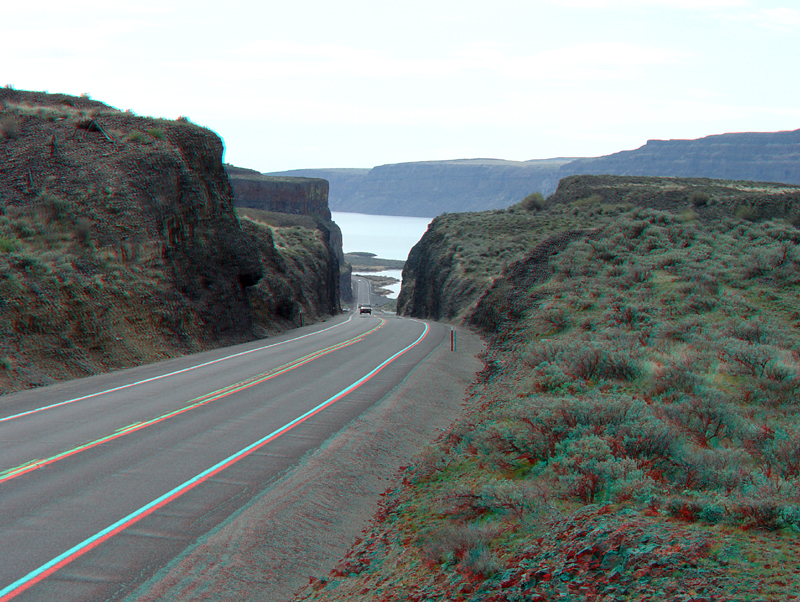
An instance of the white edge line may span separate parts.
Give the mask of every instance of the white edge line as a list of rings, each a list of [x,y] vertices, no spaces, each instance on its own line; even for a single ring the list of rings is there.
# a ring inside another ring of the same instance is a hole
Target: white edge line
[[[274,347],[316,335],[341,326],[347,323],[355,317],[351,315],[348,319],[343,322],[315,332],[306,334],[298,337],[248,350],[227,356],[186,368],[106,390],[60,402],[2,418],[0,418],[0,423],[61,406],[115,392],[161,379],[176,375],[248,354]]]
[[[83,541],[11,584],[0,590],[0,598],[9,594],[76,553],[87,547],[120,527],[146,513],[150,509],[191,486],[198,481],[203,479],[225,465],[237,461],[254,449],[318,411],[334,400],[347,394],[374,375],[401,355],[419,343],[427,334],[429,330],[428,324],[424,322],[419,322],[426,327],[417,340],[393,355],[364,376],[330,398],[259,440],[251,444],[202,472],[142,507]]]

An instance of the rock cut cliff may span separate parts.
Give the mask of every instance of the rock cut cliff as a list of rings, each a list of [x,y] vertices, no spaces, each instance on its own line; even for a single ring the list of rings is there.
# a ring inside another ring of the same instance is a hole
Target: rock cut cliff
[[[302,307],[303,291],[331,290],[326,273],[318,282],[312,268],[300,283],[287,277],[288,268],[269,233],[243,226],[234,210],[232,190],[222,163],[223,143],[217,135],[184,119],[173,121],[137,116],[86,98],[5,89],[0,89],[0,309],[5,317],[0,326],[0,392],[86,375],[204,349],[244,341],[294,325],[302,308],[307,320],[318,319],[339,310],[335,288],[324,302]]]
[[[319,178],[266,176],[254,170],[226,165],[226,171],[232,184],[235,206],[243,210],[255,210],[261,212],[261,220],[270,223],[268,213],[284,215],[288,214],[307,217],[314,221],[297,222],[318,230],[323,237],[327,246],[338,262],[334,276],[342,300],[349,303],[353,298],[351,284],[352,271],[343,254],[343,243],[341,230],[336,223],[332,221],[328,202],[329,184],[327,180]],[[272,221],[286,221],[285,217],[276,220],[273,215]]]

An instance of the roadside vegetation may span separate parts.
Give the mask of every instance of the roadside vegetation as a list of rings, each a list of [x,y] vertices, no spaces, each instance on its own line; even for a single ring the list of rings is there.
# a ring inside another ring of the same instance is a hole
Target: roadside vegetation
[[[43,191],[31,207],[0,206],[0,309],[5,317],[0,325],[1,351],[5,360],[0,366],[0,392],[51,383],[59,379],[95,373],[99,369],[126,366],[143,358],[153,361],[179,352],[177,347],[165,343],[158,334],[158,329],[189,328],[189,324],[174,324],[176,316],[169,308],[153,308],[148,299],[164,295],[170,284],[160,262],[161,249],[137,240],[110,240],[96,231],[94,212],[88,207],[96,203],[105,203],[107,194],[87,190],[87,204],[76,203],[67,198]]]
[[[403,471],[403,485],[389,494],[371,529],[333,573],[303,590],[303,600],[736,600],[793,600],[800,589],[800,358],[800,232],[786,220],[754,221],[735,216],[705,221],[691,214],[617,205],[610,207],[591,195],[545,208],[529,201],[507,211],[438,218],[441,235],[461,231],[463,239],[455,265],[464,272],[482,248],[489,253],[472,268],[494,283],[460,314],[484,329],[489,342],[485,368],[459,419]],[[518,252],[495,237],[463,234],[503,230],[524,211],[538,231],[517,233],[528,254],[510,266],[502,266],[503,255]],[[548,236],[578,229],[582,232],[548,246]],[[689,207],[701,207],[710,200],[695,194]]]

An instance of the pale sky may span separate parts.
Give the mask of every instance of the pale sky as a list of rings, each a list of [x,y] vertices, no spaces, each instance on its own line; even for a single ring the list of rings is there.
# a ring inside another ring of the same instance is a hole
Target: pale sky
[[[730,132],[800,129],[800,3],[794,0],[504,0],[306,1],[176,0],[4,0],[0,15],[0,86],[90,96],[114,107],[144,115],[174,119],[182,115],[218,133],[226,143],[226,162],[264,172],[299,168],[366,167],[396,162],[485,157],[522,160],[567,156],[595,156],[636,148],[650,139],[694,138]]]

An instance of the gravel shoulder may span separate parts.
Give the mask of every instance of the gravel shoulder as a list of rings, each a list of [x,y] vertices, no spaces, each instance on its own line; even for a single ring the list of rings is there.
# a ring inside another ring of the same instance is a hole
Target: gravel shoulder
[[[240,602],[267,602],[287,600],[312,577],[320,577],[328,573],[347,552],[375,513],[381,495],[397,481],[399,469],[450,424],[461,409],[469,387],[483,363],[476,357],[483,349],[483,342],[475,333],[459,328],[457,352],[451,352],[448,342],[439,347],[398,387],[314,452],[262,494],[200,540],[124,600],[128,602],[236,600]]]

